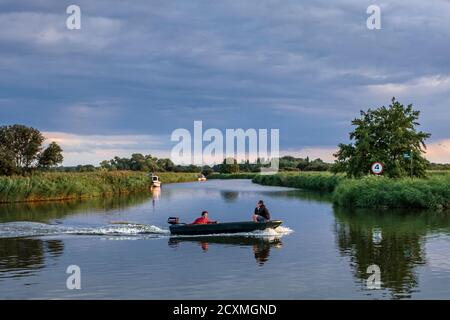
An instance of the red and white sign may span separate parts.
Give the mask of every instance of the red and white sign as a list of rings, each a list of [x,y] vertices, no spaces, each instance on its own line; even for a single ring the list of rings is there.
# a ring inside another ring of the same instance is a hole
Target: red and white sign
[[[381,175],[383,173],[384,169],[384,165],[382,163],[378,162],[374,162],[371,167],[371,171],[376,175]]]

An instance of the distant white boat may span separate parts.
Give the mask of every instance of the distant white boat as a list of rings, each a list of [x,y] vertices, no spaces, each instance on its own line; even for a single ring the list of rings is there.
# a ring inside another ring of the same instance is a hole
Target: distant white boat
[[[154,174],[151,174],[152,186],[153,187],[159,187],[161,186],[161,182],[158,176]]]
[[[198,177],[198,181],[203,182],[201,181],[206,181],[207,180],[205,176],[203,174]]]

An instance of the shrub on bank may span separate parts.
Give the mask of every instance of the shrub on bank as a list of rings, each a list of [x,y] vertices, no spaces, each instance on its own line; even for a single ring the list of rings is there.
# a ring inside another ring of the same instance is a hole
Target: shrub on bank
[[[252,179],[258,175],[260,174],[258,173],[239,173],[229,174],[215,173],[207,176],[208,179]]]
[[[264,185],[282,186],[287,187],[297,188],[315,191],[333,192],[337,185],[344,179],[345,179],[343,175],[336,175],[329,173],[307,172],[302,172],[300,173],[281,173],[273,175],[258,175],[253,178],[253,182]]]
[[[444,176],[436,176],[425,179],[413,179],[409,178],[399,179],[391,179],[383,177],[367,177],[360,179],[345,179],[339,184],[333,194],[333,202],[339,206],[367,208],[418,208],[441,209],[450,209],[450,176]]]
[[[393,179],[385,177],[368,176],[358,179],[351,179],[341,175],[335,175],[328,173],[303,173],[281,173],[274,175],[258,175],[253,178],[253,182],[264,185],[291,187],[307,190],[330,192],[334,203],[339,206],[344,207],[371,208],[422,208],[442,210],[443,209],[450,209],[450,175],[445,174],[439,175],[432,175],[428,178],[413,178]]]

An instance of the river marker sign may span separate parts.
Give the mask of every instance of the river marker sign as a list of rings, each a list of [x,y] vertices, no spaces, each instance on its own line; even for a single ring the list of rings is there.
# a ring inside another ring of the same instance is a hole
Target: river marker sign
[[[380,162],[374,162],[371,167],[371,171],[376,175],[381,175],[383,173],[384,169],[384,165]]]

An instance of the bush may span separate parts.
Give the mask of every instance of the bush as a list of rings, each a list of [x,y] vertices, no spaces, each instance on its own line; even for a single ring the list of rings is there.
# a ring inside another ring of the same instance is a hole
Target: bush
[[[329,173],[325,173],[309,172],[307,173],[304,172],[300,173],[281,173],[273,175],[258,175],[253,178],[253,182],[265,185],[269,185],[289,187],[309,190],[318,191],[332,192],[340,182],[344,179],[343,175],[336,175]]]
[[[391,179],[383,177],[376,177],[372,176],[361,179],[346,179],[339,184],[333,195],[333,199],[334,203],[340,206],[367,208],[417,208],[440,209],[446,209],[450,208],[450,176],[436,176],[426,179],[413,179],[409,178],[399,179]]]

